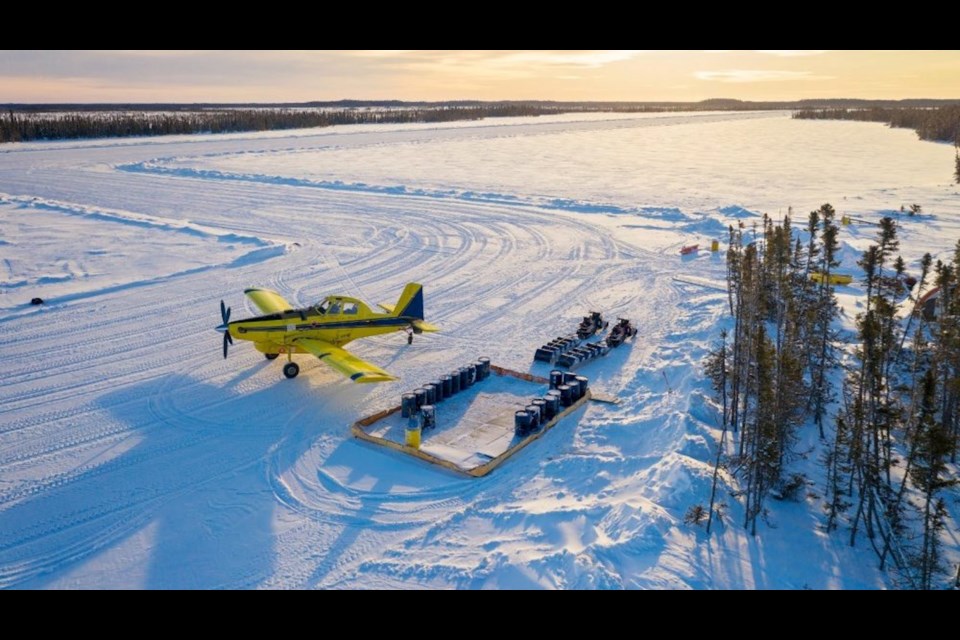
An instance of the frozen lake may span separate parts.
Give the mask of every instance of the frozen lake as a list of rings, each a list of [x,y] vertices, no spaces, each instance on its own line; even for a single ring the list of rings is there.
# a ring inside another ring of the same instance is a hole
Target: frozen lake
[[[710,540],[681,522],[688,507],[707,499],[718,428],[700,366],[726,310],[723,255],[679,258],[682,245],[722,238],[731,221],[753,224],[761,213],[805,212],[829,201],[841,212],[871,218],[916,202],[929,216],[903,220],[900,245],[911,269],[926,250],[948,256],[960,234],[958,186],[950,185],[954,150],[872,123],[794,121],[780,113],[697,113],[491,120],[440,127],[423,125],[0,146],[0,588],[296,588],[337,587],[538,588],[869,588],[886,586],[871,553],[810,527],[821,506],[815,501],[771,506],[769,534],[754,540],[739,527],[739,505],[725,492],[731,520]],[[635,343],[582,368],[594,387],[622,398],[621,406],[591,405],[483,479],[462,479],[351,440],[349,423],[398,402],[400,394],[481,355],[512,369],[545,373],[531,362],[535,346],[571,330],[590,308],[631,318],[640,333]],[[349,349],[403,379],[396,384],[354,385],[311,357],[300,356],[301,376],[291,382],[245,343],[220,356],[218,301],[224,299],[237,319],[255,311],[241,293],[248,286],[266,286],[303,305],[335,292],[391,303],[410,280],[425,284],[426,318],[444,329],[407,345],[403,333],[355,342]],[[848,271],[875,234],[869,226],[843,229],[842,259]],[[860,301],[853,286],[843,306],[854,314]],[[37,294],[49,302],[40,308],[27,304]]]

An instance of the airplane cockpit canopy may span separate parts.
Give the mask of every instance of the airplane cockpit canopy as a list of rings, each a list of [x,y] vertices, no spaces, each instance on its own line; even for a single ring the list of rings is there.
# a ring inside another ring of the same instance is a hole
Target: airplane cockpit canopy
[[[359,315],[363,312],[368,312],[368,310],[362,302],[348,298],[336,297],[328,297],[314,307],[314,310],[321,315]]]

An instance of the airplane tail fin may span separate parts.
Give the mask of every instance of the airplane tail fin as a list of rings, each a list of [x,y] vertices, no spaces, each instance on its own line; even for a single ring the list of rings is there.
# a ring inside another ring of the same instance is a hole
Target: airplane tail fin
[[[424,310],[423,287],[417,283],[408,283],[396,305],[388,305],[384,304],[380,306],[397,317],[403,317],[412,318],[411,324],[416,333],[440,331],[440,328],[424,321]]]
[[[409,317],[419,320],[424,320],[423,286],[417,283],[407,284],[394,308],[394,315]]]

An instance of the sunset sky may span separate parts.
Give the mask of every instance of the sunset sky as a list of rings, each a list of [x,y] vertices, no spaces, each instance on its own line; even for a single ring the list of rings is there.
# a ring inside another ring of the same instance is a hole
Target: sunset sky
[[[351,98],[419,100],[484,99],[622,100],[626,101],[695,100],[719,97],[752,100],[786,100],[817,97],[884,98],[960,98],[960,51],[836,51],[814,50],[715,51],[617,50],[409,50],[299,51],[8,51],[0,51],[0,103],[17,102],[286,102]]]

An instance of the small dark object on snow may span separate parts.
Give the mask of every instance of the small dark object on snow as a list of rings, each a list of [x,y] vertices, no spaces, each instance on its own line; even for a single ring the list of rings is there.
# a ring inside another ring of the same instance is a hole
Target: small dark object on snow
[[[42,298],[36,297],[31,300],[31,305],[40,305],[44,304],[44,302]]]

